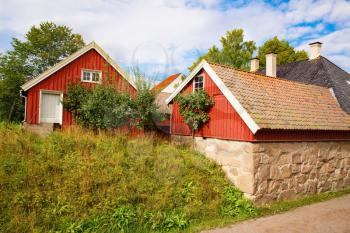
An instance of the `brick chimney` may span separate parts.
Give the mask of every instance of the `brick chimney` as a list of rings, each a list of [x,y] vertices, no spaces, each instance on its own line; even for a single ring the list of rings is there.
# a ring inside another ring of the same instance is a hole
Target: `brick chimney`
[[[309,44],[310,48],[310,60],[316,59],[320,57],[321,55],[321,51],[322,43],[320,42],[314,42]]]
[[[272,77],[276,77],[276,73],[277,67],[276,69],[277,59],[277,54],[273,53],[269,53],[267,54],[266,55],[266,75]]]
[[[254,58],[250,60],[250,72],[256,72],[259,68],[259,60],[258,58]]]

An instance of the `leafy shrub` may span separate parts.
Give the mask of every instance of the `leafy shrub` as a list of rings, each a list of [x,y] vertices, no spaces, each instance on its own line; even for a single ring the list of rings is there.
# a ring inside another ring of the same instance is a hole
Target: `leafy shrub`
[[[68,86],[67,94],[64,103],[65,108],[72,113],[77,123],[86,128],[92,129],[96,131],[98,129],[113,129],[133,126],[138,128],[153,129],[155,126],[155,121],[162,120],[163,116],[159,112],[155,102],[155,95],[146,84],[139,84],[136,94],[132,97],[128,94],[119,92],[113,85],[96,85],[95,87],[91,88],[77,84]]]
[[[214,105],[214,100],[203,90],[198,90],[191,94],[182,94],[177,96],[176,101],[179,105],[180,109],[180,113],[184,118],[185,123],[193,130],[191,131],[196,131],[205,123],[209,121],[209,116],[208,112],[210,108]]]
[[[130,117],[130,104],[131,98],[128,94],[120,93],[113,85],[97,85],[91,89],[88,88],[79,84],[69,86],[65,100],[64,105],[69,111],[73,113],[75,120],[84,127],[95,130],[100,129],[108,129],[126,126]]]
[[[234,216],[252,216],[256,215],[256,211],[254,207],[251,202],[244,198],[242,192],[236,188],[231,186],[226,186],[224,190],[225,198],[223,204],[222,202],[221,210],[221,214],[223,215],[236,217]]]

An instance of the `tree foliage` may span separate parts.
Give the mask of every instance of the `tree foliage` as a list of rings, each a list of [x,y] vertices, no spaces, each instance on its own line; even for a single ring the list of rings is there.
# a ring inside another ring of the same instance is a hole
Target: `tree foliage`
[[[193,132],[199,130],[203,124],[209,121],[210,118],[208,112],[214,104],[214,100],[203,90],[198,90],[191,94],[182,94],[177,96],[176,101],[179,105],[180,113],[183,117],[185,122],[190,128]]]
[[[164,120],[164,115],[159,111],[157,106],[155,102],[156,96],[156,92],[152,88],[152,80],[148,80],[146,74],[141,71],[138,67],[131,69],[131,78],[135,79],[136,88],[136,92],[134,98],[132,98],[131,105],[132,114],[131,118],[134,122],[134,125],[139,128],[143,128],[147,130],[154,129],[156,127],[155,122],[159,121]]]
[[[307,54],[304,50],[298,51],[297,51],[285,40],[279,40],[276,36],[271,39],[266,41],[263,45],[259,47],[258,52],[258,57],[260,61],[260,66],[263,67],[266,65],[266,54],[272,52],[276,53],[277,55],[277,64],[284,64],[296,61],[308,59],[308,55]]]
[[[227,31],[225,36],[221,37],[220,41],[222,46],[221,50],[217,47],[215,45],[210,48],[206,54],[201,57],[189,67],[189,70],[193,70],[200,62],[201,60],[206,59],[207,61],[226,65],[230,66],[234,68],[243,69],[249,69],[249,60],[251,59],[256,48],[255,41],[244,41],[244,33],[243,29],[233,29],[235,30]]]
[[[12,49],[4,54],[0,55],[0,75],[1,79],[0,84],[0,120],[18,121],[23,119],[24,106],[23,101],[19,95],[20,87],[25,81],[38,75],[85,45],[81,35],[72,33],[72,29],[65,26],[55,24],[51,22],[44,22],[37,26],[32,26],[30,30],[26,33],[24,41],[14,38],[12,42]]]

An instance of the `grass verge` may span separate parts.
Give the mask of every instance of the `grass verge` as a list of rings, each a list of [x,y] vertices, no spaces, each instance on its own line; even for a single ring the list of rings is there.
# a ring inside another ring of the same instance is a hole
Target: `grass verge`
[[[97,135],[81,129],[73,129],[63,132],[56,132],[44,139],[20,129],[17,125],[0,124],[0,232],[175,232],[198,232],[205,229],[219,227],[253,218],[280,213],[291,209],[341,196],[350,193],[350,189],[334,192],[324,193],[291,201],[284,201],[265,206],[256,207],[243,197],[242,193],[230,185],[221,168],[198,153],[186,148],[174,146],[168,142],[149,136],[131,139],[121,134],[111,135],[102,133]]]

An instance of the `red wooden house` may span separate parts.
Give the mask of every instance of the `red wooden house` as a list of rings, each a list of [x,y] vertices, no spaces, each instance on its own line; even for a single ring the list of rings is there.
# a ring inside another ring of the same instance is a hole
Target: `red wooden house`
[[[25,121],[27,125],[39,125],[43,123],[55,123],[64,126],[72,125],[74,121],[71,113],[64,109],[62,102],[68,85],[75,83],[81,83],[88,86],[96,85],[107,81],[112,83],[116,86],[118,90],[132,94],[136,91],[135,86],[132,80],[128,80],[127,76],[117,64],[94,42],[92,42],[71,55],[40,75],[21,86],[21,93],[25,100]]]
[[[259,202],[288,199],[346,187],[350,187],[350,117],[341,107],[330,89],[324,87],[286,80],[276,77],[276,55],[268,55],[266,75],[243,71],[220,65],[202,61],[180,85],[170,97],[166,100],[167,104],[173,104],[171,120],[171,132],[173,139],[188,143],[191,138],[191,131],[184,121],[179,111],[179,107],[174,98],[180,94],[192,93],[198,89],[204,89],[216,102],[209,112],[210,120],[199,131],[195,133],[194,142],[196,149],[204,153],[208,157],[220,164],[230,180],[250,198]]]
[[[350,140],[350,116],[343,111],[331,93],[329,89],[313,85],[308,85],[259,74],[234,69],[224,66],[202,61],[167,100],[167,104],[173,103],[175,96],[181,93],[190,93],[198,89],[204,89],[215,100],[215,105],[209,112],[210,120],[195,136],[242,141],[289,141]],[[179,108],[175,101],[173,107],[171,121],[171,135],[190,135],[191,132],[179,112]]]

